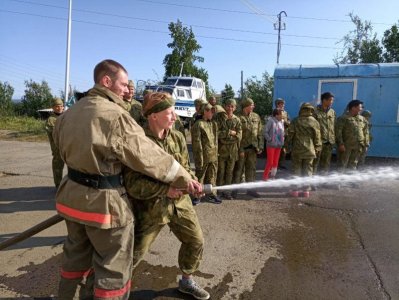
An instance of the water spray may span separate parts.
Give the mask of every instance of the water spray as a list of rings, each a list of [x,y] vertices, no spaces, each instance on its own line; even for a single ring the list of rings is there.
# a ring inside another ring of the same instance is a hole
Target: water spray
[[[380,182],[383,180],[399,180],[399,168],[383,167],[384,168],[372,169],[360,172],[356,171],[352,173],[342,174],[344,173],[335,173],[325,176],[299,177],[295,177],[288,179],[281,179],[235,184],[220,186],[213,186],[210,184],[203,185],[203,191],[206,195],[216,190],[222,191],[227,190],[257,189],[264,188],[283,188],[292,187],[299,188],[307,186],[332,185],[348,186],[352,183],[371,182]]]

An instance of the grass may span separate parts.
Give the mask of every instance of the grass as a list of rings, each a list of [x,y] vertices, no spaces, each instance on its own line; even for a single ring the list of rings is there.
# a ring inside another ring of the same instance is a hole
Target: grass
[[[0,116],[0,139],[7,140],[30,141],[34,141],[36,142],[47,141],[47,135],[44,126],[45,121],[37,119],[31,117],[19,116]]]

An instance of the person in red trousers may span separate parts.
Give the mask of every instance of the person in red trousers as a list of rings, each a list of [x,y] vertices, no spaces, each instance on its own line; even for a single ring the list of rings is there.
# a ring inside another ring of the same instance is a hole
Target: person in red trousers
[[[266,147],[267,161],[263,175],[263,180],[267,181],[270,177],[273,178],[276,176],[279,159],[281,150],[284,145],[284,127],[282,111],[278,109],[273,109],[272,116],[268,118],[267,122],[264,128],[264,137],[266,141]]]

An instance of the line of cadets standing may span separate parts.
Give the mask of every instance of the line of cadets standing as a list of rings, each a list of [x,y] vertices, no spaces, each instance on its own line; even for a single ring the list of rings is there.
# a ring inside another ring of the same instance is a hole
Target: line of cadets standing
[[[259,115],[253,112],[254,106],[253,100],[248,98],[241,101],[241,111],[235,116],[237,104],[234,99],[225,99],[223,107],[217,105],[214,97],[201,104],[200,100],[196,101],[197,112],[191,122],[191,129],[193,153],[196,168],[200,182],[220,186],[235,183],[256,181],[256,156],[263,151],[264,139],[266,140],[267,161],[263,175],[263,180],[275,179],[278,165],[285,169],[285,153],[291,153],[292,169],[293,176],[310,176],[314,174],[327,175],[330,171],[331,160],[335,144],[337,149],[337,159],[338,171],[343,172],[352,171],[356,169],[359,162],[364,164],[364,160],[371,138],[369,130],[371,126],[369,122],[371,115],[370,111],[363,111],[363,102],[359,100],[350,101],[344,114],[337,119],[336,113],[332,107],[334,100],[334,95],[329,92],[321,94],[321,103],[315,107],[309,103],[303,103],[299,110],[298,116],[291,121],[284,107],[284,99],[276,99],[272,116],[265,118],[264,131]],[[219,196],[215,194],[206,197],[208,202],[221,203],[221,197],[225,199],[237,198],[237,190],[223,192]],[[314,186],[295,187],[288,194],[293,197],[309,197],[311,189],[316,190]],[[248,190],[247,195],[256,198],[261,197],[256,191]],[[198,204],[201,200],[196,198],[192,200],[194,205]],[[211,160],[212,170],[207,169]],[[205,177],[204,170],[208,170]]]
[[[292,173],[297,176],[327,175],[330,171],[331,160],[334,146],[336,145],[337,165],[340,172],[352,171],[364,165],[366,154],[371,141],[370,124],[371,112],[363,109],[363,102],[359,100],[350,101],[344,114],[337,118],[336,113],[332,107],[335,96],[330,92],[322,93],[320,104],[315,107],[308,103],[302,104],[297,117],[291,121],[284,107],[286,102],[279,97],[275,102],[275,108],[270,117],[266,117],[264,130],[259,115],[253,112],[255,106],[253,100],[248,98],[241,101],[241,110],[235,115],[237,104],[234,99],[226,99],[221,107],[213,96],[206,101],[198,99],[194,102],[196,111],[190,122],[193,155],[197,177],[201,183],[216,186],[228,185],[233,183],[252,182],[256,180],[256,165],[257,155],[263,151],[264,139],[266,143],[267,160],[262,179],[267,180],[276,178],[277,167],[285,168],[285,154],[291,152]],[[55,185],[58,186],[62,176],[63,164],[57,163],[59,159],[53,145],[51,135],[54,121],[61,112],[57,109],[62,100],[55,98],[53,108],[54,112],[47,121],[46,126],[53,152],[53,168]],[[142,126],[146,126],[146,118],[142,116],[142,104],[133,98],[134,90],[134,82],[129,80],[129,91],[124,100],[127,109],[138,124]],[[221,198],[228,199],[237,198],[238,194],[237,190],[223,192],[219,195],[214,192],[202,199],[218,204],[222,202]],[[293,197],[309,197],[310,191],[316,187],[306,186],[292,189],[288,194]],[[185,134],[183,122],[176,116],[175,129]],[[248,190],[247,195],[256,198],[261,197],[255,190]],[[200,203],[200,198],[193,198],[192,201],[195,206]]]

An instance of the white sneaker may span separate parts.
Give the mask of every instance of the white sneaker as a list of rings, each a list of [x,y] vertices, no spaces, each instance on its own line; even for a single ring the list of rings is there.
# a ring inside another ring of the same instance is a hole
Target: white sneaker
[[[179,280],[179,285],[178,289],[180,292],[192,295],[195,299],[205,300],[210,298],[210,294],[196,283],[193,279],[188,279],[190,280]]]

